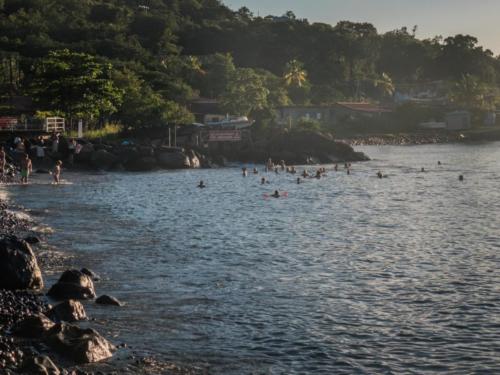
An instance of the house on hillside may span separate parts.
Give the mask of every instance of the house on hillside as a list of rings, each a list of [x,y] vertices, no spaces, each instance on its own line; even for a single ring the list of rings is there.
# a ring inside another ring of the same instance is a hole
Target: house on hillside
[[[226,114],[222,110],[217,100],[216,99],[201,98],[193,100],[189,103],[189,110],[194,114],[196,123],[206,124],[207,122],[221,121],[226,118]]]
[[[283,126],[295,126],[300,120],[307,119],[314,120],[322,123],[334,125],[345,121],[363,118],[373,118],[382,114],[392,112],[390,109],[384,108],[376,104],[364,102],[338,102],[332,105],[320,106],[284,106],[276,108],[277,122]]]

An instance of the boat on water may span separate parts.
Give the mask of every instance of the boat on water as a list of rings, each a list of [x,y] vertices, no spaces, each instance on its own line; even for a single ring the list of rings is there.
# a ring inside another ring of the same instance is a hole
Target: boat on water
[[[214,121],[206,122],[205,126],[209,126],[214,128],[229,129],[242,129],[250,127],[255,121],[250,120],[245,116],[230,116],[218,121]]]

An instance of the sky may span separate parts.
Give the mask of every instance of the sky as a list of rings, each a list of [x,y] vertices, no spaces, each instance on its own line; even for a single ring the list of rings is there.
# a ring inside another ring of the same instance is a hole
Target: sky
[[[257,15],[264,16],[269,14],[276,15],[282,15],[288,10],[292,10],[298,18],[306,18],[311,22],[320,22],[334,24],[341,20],[346,20],[360,22],[370,22],[381,32],[389,31],[406,26],[411,30],[414,25],[418,26],[417,37],[422,39],[439,35],[445,37],[458,34],[469,34],[479,38],[479,44],[493,51],[496,55],[500,55],[500,0],[223,0],[223,3],[236,10],[242,6],[246,6]]]

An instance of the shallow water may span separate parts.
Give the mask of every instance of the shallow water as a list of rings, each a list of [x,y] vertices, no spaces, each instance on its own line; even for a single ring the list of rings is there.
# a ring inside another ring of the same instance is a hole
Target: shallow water
[[[56,230],[50,237],[51,244],[74,255],[74,265],[91,267],[104,278],[96,286],[98,294],[109,293],[126,302],[125,308],[98,308],[88,303],[88,314],[98,319],[94,326],[114,338],[115,343],[126,342],[136,351],[154,354],[166,360],[207,369],[213,374],[384,373],[500,373],[500,143],[476,145],[389,146],[360,148],[374,160],[354,165],[350,177],[341,169],[320,180],[311,179],[298,186],[293,176],[269,174],[271,185],[260,186],[260,176],[241,177],[240,169],[94,175],[64,175],[74,185],[52,186],[43,182],[51,176],[37,176],[39,185],[6,187],[13,199],[28,208],[36,218]],[[289,193],[287,198],[266,199],[276,188]],[[209,186],[203,190],[195,188],[201,178]],[[389,177],[379,180],[374,175],[379,169]],[[61,270],[55,269],[48,275],[49,284]],[[458,182],[459,173],[465,176],[465,182]]]

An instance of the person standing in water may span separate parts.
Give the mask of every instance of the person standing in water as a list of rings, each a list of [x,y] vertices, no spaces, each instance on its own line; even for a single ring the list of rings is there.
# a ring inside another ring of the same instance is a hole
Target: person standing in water
[[[56,164],[52,173],[54,181],[54,184],[59,184],[60,182],[60,178],[62,162],[63,161],[59,160],[56,163]]]
[[[243,177],[247,177],[247,169],[248,168],[244,167],[242,169],[242,175]]]
[[[6,160],[6,156],[5,151],[3,146],[1,147],[0,148],[0,178],[3,178],[5,173]]]
[[[200,180],[200,181],[197,187],[201,189],[202,189],[206,187],[206,185],[205,185],[203,180]]]
[[[29,175],[32,171],[32,162],[28,154],[24,154],[24,158],[21,161],[21,182],[22,184],[26,184],[28,183]]]

